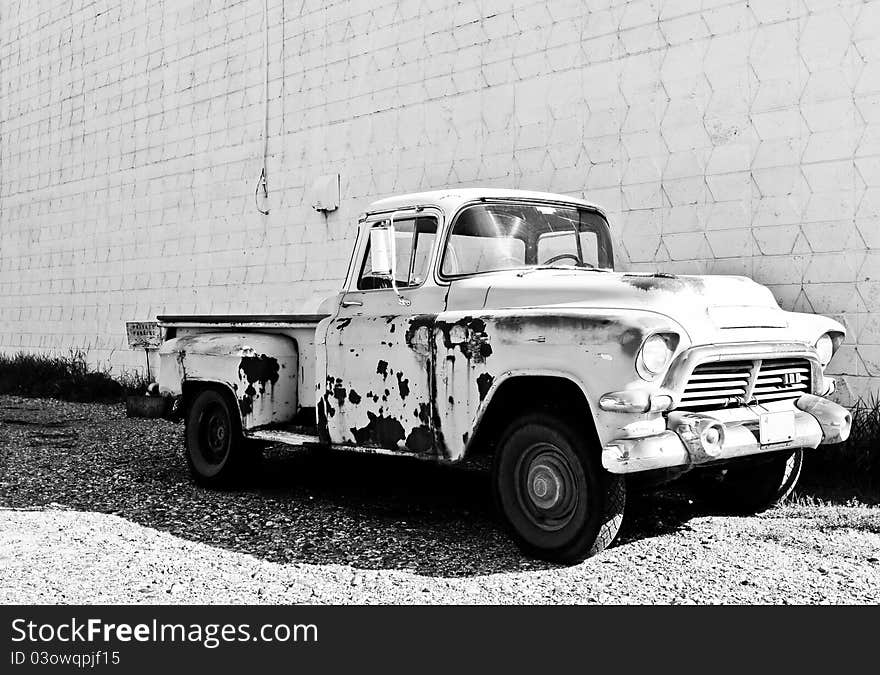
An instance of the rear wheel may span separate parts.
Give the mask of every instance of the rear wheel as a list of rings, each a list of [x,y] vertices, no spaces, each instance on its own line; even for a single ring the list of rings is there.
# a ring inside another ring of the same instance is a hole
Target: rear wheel
[[[546,414],[533,414],[518,420],[504,434],[495,455],[492,480],[496,503],[517,542],[529,554],[552,561],[570,563],[582,560],[601,551],[609,545],[617,534],[622,520],[625,501],[625,486],[621,477],[609,474],[602,469],[587,434],[565,420]]]
[[[699,495],[705,502],[729,512],[744,514],[757,513],[768,509],[778,504],[788,497],[797,485],[803,465],[803,450],[797,450],[741,460],[722,469],[712,471],[698,477],[696,485]]]
[[[216,389],[206,389],[199,393],[188,410],[185,431],[187,461],[192,475],[199,484],[210,486],[228,485],[243,478],[252,467],[259,454],[254,448],[250,447],[242,436],[239,418],[228,397]]]

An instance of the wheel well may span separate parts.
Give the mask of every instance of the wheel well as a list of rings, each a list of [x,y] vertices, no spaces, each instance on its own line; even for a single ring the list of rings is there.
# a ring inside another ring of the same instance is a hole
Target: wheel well
[[[184,421],[187,419],[189,409],[197,397],[201,392],[209,389],[217,391],[223,395],[234,412],[240,428],[242,420],[238,403],[235,396],[229,386],[219,382],[193,380],[183,381],[181,390],[182,394],[181,416]]]
[[[468,445],[467,455],[483,455],[493,453],[497,442],[506,427],[517,417],[525,413],[542,411],[551,412],[584,427],[584,431],[595,436],[596,432],[588,400],[580,387],[573,381],[562,377],[550,376],[516,376],[508,379],[501,383],[489,402],[488,408],[478,423],[471,441]]]

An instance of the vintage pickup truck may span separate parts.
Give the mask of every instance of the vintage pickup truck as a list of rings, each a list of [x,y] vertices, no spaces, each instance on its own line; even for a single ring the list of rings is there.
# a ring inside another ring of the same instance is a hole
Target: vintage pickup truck
[[[245,473],[265,442],[403,455],[445,462],[490,456],[495,500],[515,539],[529,553],[556,561],[578,561],[607,547],[620,529],[628,478],[670,479],[695,468],[708,498],[737,511],[763,510],[789,494],[799,476],[803,450],[847,439],[852,421],[848,410],[824,398],[835,386],[823,371],[844,337],[844,327],[830,318],[782,311],[768,289],[744,277],[615,272],[609,224],[600,207],[561,195],[509,190],[457,189],[392,197],[374,203],[362,217],[343,289],[321,305],[318,314],[242,316],[161,316],[160,373],[151,393],[165,398],[165,416],[185,420],[186,455],[195,480],[207,485],[227,484]]]

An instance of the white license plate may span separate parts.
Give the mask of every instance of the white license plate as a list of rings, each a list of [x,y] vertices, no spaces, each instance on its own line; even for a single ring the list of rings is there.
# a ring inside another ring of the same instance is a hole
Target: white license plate
[[[766,445],[790,441],[794,438],[795,432],[795,415],[794,411],[783,411],[781,412],[764,413],[760,414],[759,429],[760,445]]]

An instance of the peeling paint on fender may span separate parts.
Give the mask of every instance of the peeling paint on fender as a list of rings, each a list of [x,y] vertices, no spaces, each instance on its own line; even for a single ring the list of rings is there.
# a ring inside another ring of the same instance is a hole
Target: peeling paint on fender
[[[279,364],[276,358],[262,354],[258,356],[243,356],[238,367],[239,379],[248,384],[239,398],[239,405],[243,416],[250,415],[253,411],[254,397],[260,394],[265,394],[267,387],[274,387],[279,378]]]
[[[160,373],[171,374],[165,364],[173,359],[175,370],[174,376],[179,379],[178,388],[188,381],[211,383],[225,387],[235,397],[245,430],[274,423],[280,423],[294,415],[298,405],[298,351],[292,339],[284,335],[255,332],[248,333],[232,332],[212,332],[201,334],[191,334],[168,340],[162,345],[160,352]],[[180,393],[171,389],[169,393]]]

